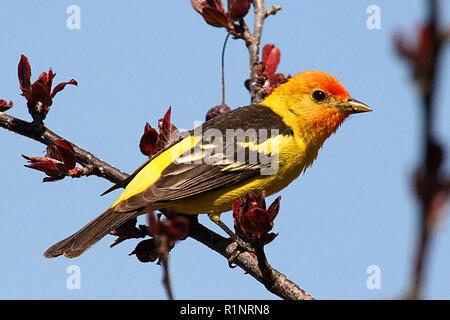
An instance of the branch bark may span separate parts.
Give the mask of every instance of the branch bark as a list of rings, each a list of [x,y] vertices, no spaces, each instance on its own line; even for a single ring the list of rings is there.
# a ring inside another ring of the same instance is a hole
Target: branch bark
[[[258,259],[251,253],[243,252],[238,255],[234,255],[237,244],[233,240],[225,238],[196,222],[191,224],[189,233],[189,237],[193,238],[228,259],[233,258],[233,262],[265,286],[266,280],[258,265]],[[0,126],[8,130],[42,143],[48,146],[53,143],[57,139],[64,139],[44,126],[38,131],[33,124],[1,112],[0,113]],[[71,143],[74,148],[77,161],[84,166],[90,166],[93,168],[92,173],[113,183],[117,183],[128,177],[128,174],[101,160],[91,153]],[[283,299],[294,300],[313,300],[314,298],[280,272],[272,268],[273,278],[273,283],[268,290]]]
[[[260,45],[264,22],[267,17],[276,13],[281,10],[281,6],[273,6],[269,8],[265,8],[265,0],[253,0],[254,16],[254,20],[253,33],[251,33],[244,19],[241,19],[239,22],[241,29],[240,37],[244,40],[249,53],[250,64],[250,82],[249,84],[251,100],[252,103],[257,103],[263,100],[265,95],[265,91],[263,87],[264,83],[260,83],[258,80],[257,74],[255,66],[259,60],[259,53]]]
[[[8,130],[24,136],[44,144],[47,146],[54,144],[55,140],[62,138],[44,126],[40,126],[36,127],[33,123],[22,120],[1,112],[0,113],[0,126]],[[113,183],[117,183],[125,179],[129,175],[124,172],[114,167],[98,158],[91,153],[79,147],[73,143],[71,143],[75,151],[77,162],[86,167],[90,167],[91,174],[104,178]]]
[[[228,260],[233,257],[233,263],[240,267],[247,273],[264,285],[266,284],[266,280],[258,265],[258,260],[254,254],[247,252],[243,252],[236,256],[234,254],[238,244],[229,238],[225,238],[198,223],[192,223],[190,228],[189,235],[192,238],[198,241],[220,254]],[[273,284],[268,290],[283,299],[290,300],[315,300],[312,296],[302,289],[296,284],[287,278],[285,275],[273,268],[272,269]]]

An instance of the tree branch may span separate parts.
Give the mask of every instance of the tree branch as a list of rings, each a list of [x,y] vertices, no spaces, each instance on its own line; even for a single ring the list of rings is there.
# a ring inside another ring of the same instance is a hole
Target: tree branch
[[[271,7],[266,9],[265,14],[265,18],[266,18],[270,15],[274,15],[283,8],[280,6],[273,6]]]
[[[239,23],[241,31],[240,36],[245,42],[249,53],[250,63],[250,80],[249,84],[251,100],[252,103],[256,103],[262,101],[265,95],[265,91],[263,87],[264,83],[260,83],[255,67],[259,60],[259,55],[260,43],[265,19],[270,15],[272,15],[281,10],[281,6],[275,6],[268,8],[265,7],[265,0],[253,0],[254,16],[254,26],[253,33],[251,33],[244,19],[240,19]]]
[[[42,129],[38,129],[31,123],[14,117],[4,113],[0,112],[0,126],[8,130],[27,137],[44,144],[48,146],[54,144],[55,140],[62,138],[44,126]],[[91,174],[104,178],[113,183],[117,183],[125,179],[129,175],[124,172],[99,159],[91,153],[86,151],[72,143],[71,143],[75,151],[77,162],[86,167],[91,167]]]
[[[225,238],[210,230],[197,222],[198,223],[191,223],[189,234],[189,236],[205,245],[223,256],[228,260],[233,257],[238,244],[229,238]],[[286,300],[314,300],[314,298],[285,276],[285,275],[273,268],[272,269],[273,277],[274,281],[272,286],[268,288],[270,292]],[[253,253],[243,252],[233,258],[233,262],[265,286],[265,278],[258,265],[258,260]]]

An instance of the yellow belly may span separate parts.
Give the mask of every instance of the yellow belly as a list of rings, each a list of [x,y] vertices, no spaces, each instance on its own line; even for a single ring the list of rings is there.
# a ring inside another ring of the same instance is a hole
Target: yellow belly
[[[296,178],[311,163],[313,159],[309,159],[304,151],[303,143],[295,140],[288,136],[281,136],[278,141],[279,145],[278,169],[275,174],[267,175],[259,175],[235,185],[217,189],[183,199],[153,205],[154,209],[170,208],[182,213],[191,214],[198,214],[205,213],[217,216],[221,213],[232,209],[232,204],[233,200],[245,196],[248,192],[260,193],[264,190],[267,195],[271,195],[279,191],[284,188]],[[173,147],[165,151],[149,163],[146,167],[141,170],[135,178],[131,181],[122,194],[113,205],[114,206],[120,202],[138,193],[143,191],[157,180],[163,170],[171,163],[182,154],[184,150],[194,145],[199,141],[199,137],[191,137],[185,139]]]
[[[162,204],[158,204],[154,209],[170,208],[179,212],[190,214],[199,214],[204,213],[218,215],[223,212],[231,210],[233,200],[245,196],[250,192],[258,194],[265,190],[267,196],[274,194],[285,188],[289,184],[305,169],[305,165],[308,161],[304,157],[305,153],[300,150],[298,144],[293,141],[289,145],[287,141],[279,141],[283,148],[279,153],[279,167],[277,173],[270,175],[260,175],[249,179],[239,184],[219,189],[204,193],[184,199]]]
[[[266,178],[268,177],[257,177],[249,179],[249,181],[236,185],[190,197],[185,199],[175,201],[165,204],[158,205],[155,209],[159,209],[165,207],[173,209],[179,212],[190,214],[198,214],[205,213],[218,215],[219,214],[231,210],[233,200],[245,196],[250,192],[258,194],[264,190],[268,196],[281,190],[289,184],[294,179],[286,180],[281,180],[274,177]]]

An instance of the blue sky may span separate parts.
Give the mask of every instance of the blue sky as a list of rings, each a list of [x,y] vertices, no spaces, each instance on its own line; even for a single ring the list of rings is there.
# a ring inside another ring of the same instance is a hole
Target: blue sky
[[[282,192],[281,210],[273,228],[280,236],[265,248],[270,263],[315,297],[323,299],[372,299],[399,298],[409,286],[416,236],[418,207],[411,186],[412,173],[421,156],[419,98],[406,65],[395,54],[392,41],[394,32],[402,31],[412,36],[424,16],[425,0],[365,1],[268,1],[268,5],[281,4],[284,10],[268,19],[264,27],[262,43],[274,43],[282,52],[279,72],[294,74],[306,70],[321,70],[335,75],[355,98],[371,106],[375,112],[352,116],[325,144],[312,168]],[[3,1],[0,7],[0,38],[2,42],[0,65],[0,98],[16,103],[8,113],[28,120],[25,101],[19,94],[17,67],[21,53],[30,59],[34,80],[51,66],[56,73],[56,82],[77,79],[78,87],[69,86],[56,97],[45,124],[52,130],[124,171],[131,172],[146,160],[137,147],[146,121],[154,126],[170,105],[173,121],[180,128],[192,128],[195,120],[203,120],[208,108],[220,103],[220,51],[226,31],[208,26],[186,1],[132,1],[46,1],[45,5],[31,1]],[[120,192],[98,197],[111,183],[94,177],[42,184],[43,174],[23,167],[25,162],[21,155],[43,156],[45,146],[0,129],[0,249],[1,254],[0,299],[165,299],[160,267],[155,264],[142,264],[128,254],[140,240],[131,240],[109,250],[114,237],[108,236],[78,259],[43,259],[42,254],[48,246],[72,233],[103,211],[117,198]],[[191,238],[177,244],[170,257],[170,269],[175,297],[179,299],[277,299],[260,284],[239,269],[229,269],[223,258]],[[450,220],[447,215],[436,232],[426,275],[425,298],[450,299]],[[248,76],[248,55],[243,41],[229,41],[226,54],[227,104],[234,107],[249,104],[249,96],[242,83]],[[436,136],[448,146],[450,139],[450,90],[450,54],[443,53],[436,111]],[[81,8],[81,30],[68,30],[66,8],[74,3]],[[366,286],[367,268],[375,264],[381,269],[381,290],[369,290]],[[374,4],[381,8],[381,30],[367,30],[367,7]],[[68,290],[66,268],[76,264],[81,270],[81,290]],[[441,0],[441,19],[450,24],[450,3]],[[199,220],[212,229],[218,229],[203,215]],[[223,214],[223,220],[231,226],[231,214]]]

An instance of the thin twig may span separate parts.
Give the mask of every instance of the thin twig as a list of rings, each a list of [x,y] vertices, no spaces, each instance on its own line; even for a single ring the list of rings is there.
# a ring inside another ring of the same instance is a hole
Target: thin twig
[[[422,95],[423,109],[423,143],[425,147],[420,149],[423,150],[422,159],[422,174],[425,180],[431,178],[437,179],[436,172],[436,168],[433,169],[433,165],[435,154],[432,149],[434,141],[433,134],[433,111],[435,91],[436,75],[438,68],[439,59],[442,40],[439,35],[438,12],[438,5],[437,0],[428,0],[428,10],[429,14],[428,21],[428,25],[430,32],[431,47],[429,59],[430,63],[429,67],[424,70],[419,70],[420,74],[418,75],[420,87]],[[430,196],[424,196],[421,200],[419,227],[419,235],[417,243],[413,274],[412,286],[408,295],[409,299],[420,299],[422,294],[422,290],[426,264],[429,253],[430,243],[433,231],[428,222],[430,218]]]
[[[259,60],[259,55],[261,38],[265,19],[270,15],[274,14],[280,10],[281,10],[281,6],[275,6],[268,8],[265,7],[265,0],[253,0],[254,16],[254,21],[253,34],[249,29],[244,19],[239,20],[240,32],[239,38],[244,39],[246,45],[249,53],[250,63],[250,80],[249,85],[251,100],[252,103],[256,103],[261,101],[264,99],[265,91],[263,87],[264,83],[259,83],[257,73],[254,66]]]
[[[230,33],[227,33],[227,35],[224,41],[221,58],[222,76],[222,105],[224,105],[226,100],[225,97],[225,91],[226,93],[225,86],[225,69],[224,64],[225,64],[224,60],[225,54],[225,49],[227,44],[228,38],[229,40]]]
[[[275,279],[274,279],[271,265],[269,264],[264,251],[264,245],[260,239],[255,240],[257,241],[252,241],[252,244],[255,249],[255,254],[257,258],[258,262],[258,266],[261,271],[264,280],[264,284],[267,289],[269,290],[273,287]]]
[[[174,300],[173,292],[171,287],[171,283],[170,279],[168,262],[169,258],[169,251],[168,240],[166,236],[164,235],[160,235],[162,236],[157,237],[159,243],[160,255],[160,260],[162,264],[163,270],[163,283],[169,300]]]
[[[278,5],[279,6],[273,6],[269,8],[266,9],[265,13],[265,17],[266,19],[269,15],[273,15],[275,14],[282,9],[282,7]]]

